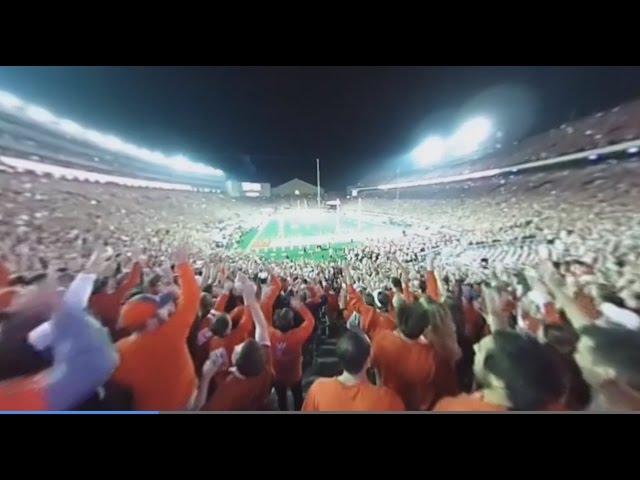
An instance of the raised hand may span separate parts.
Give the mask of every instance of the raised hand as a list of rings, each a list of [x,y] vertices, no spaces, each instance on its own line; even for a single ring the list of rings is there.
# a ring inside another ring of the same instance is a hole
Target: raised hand
[[[97,275],[103,272],[110,262],[106,258],[108,253],[105,247],[100,241],[96,246],[92,254],[89,259],[86,263],[84,268],[84,272],[89,274],[93,274]]]

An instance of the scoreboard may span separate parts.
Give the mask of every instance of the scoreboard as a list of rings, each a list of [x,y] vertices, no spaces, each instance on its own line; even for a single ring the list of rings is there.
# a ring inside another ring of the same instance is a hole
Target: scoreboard
[[[230,180],[226,182],[227,192],[229,196],[236,198],[242,197],[265,198],[269,198],[271,195],[271,187],[269,183],[238,182],[236,181]]]

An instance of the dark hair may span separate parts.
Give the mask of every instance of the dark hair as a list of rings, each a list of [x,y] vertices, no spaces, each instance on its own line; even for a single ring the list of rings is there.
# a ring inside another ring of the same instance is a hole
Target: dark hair
[[[336,356],[345,372],[355,376],[363,371],[370,356],[371,350],[370,344],[366,337],[361,332],[347,331],[338,341],[336,347]]]
[[[366,304],[372,307],[375,307],[375,301],[372,293],[367,291],[365,292],[363,292],[363,299],[365,303]]]
[[[598,284],[597,288],[599,296],[602,302],[610,303],[620,308],[627,308],[625,301],[621,298],[611,286],[604,284]]]
[[[294,316],[293,311],[289,308],[282,308],[275,311],[273,317],[273,326],[278,330],[284,333],[294,328]]]
[[[106,277],[100,277],[95,280],[92,292],[92,295],[103,293],[106,289],[108,285],[109,279]]]
[[[562,353],[571,353],[575,350],[579,337],[578,333],[569,325],[563,325],[544,323],[543,328],[544,336],[547,342],[557,350]]]
[[[46,272],[42,272],[33,275],[27,278],[25,283],[27,284],[25,285],[35,285],[44,281],[47,279],[48,275]]]
[[[230,327],[231,323],[229,316],[225,313],[221,313],[216,316],[212,321],[210,326],[210,330],[213,335],[217,337],[222,337],[226,335]]]
[[[640,332],[620,327],[603,327],[595,325],[588,325],[579,330],[580,335],[589,339],[593,343],[592,352],[595,360],[616,371],[618,375],[634,389],[640,390]]]
[[[202,292],[211,295],[213,294],[213,283],[209,283],[202,287]]]
[[[396,289],[401,289],[402,287],[402,283],[400,278],[396,277],[391,277],[391,282],[392,286]]]
[[[147,286],[150,288],[156,287],[157,286],[161,283],[162,277],[160,274],[153,274],[149,279],[147,282]]]
[[[205,317],[212,309],[214,305],[212,297],[209,294],[205,293],[201,293],[200,300],[200,313],[202,317]]]
[[[508,330],[496,330],[492,335],[494,342],[494,348],[488,353],[484,360],[484,366],[486,370],[504,382],[505,387],[512,406],[511,410],[528,411],[543,410],[555,402],[560,400],[565,391],[565,384],[563,380],[562,373],[553,357],[537,339]]]
[[[402,302],[396,312],[396,317],[398,328],[403,335],[410,339],[418,339],[423,333],[425,329],[429,327],[429,315],[422,305],[418,303],[412,303]]]
[[[7,286],[11,287],[16,286],[23,286],[27,284],[27,280],[25,276],[21,274],[14,274],[9,277],[7,284]]]
[[[235,366],[240,374],[246,377],[254,377],[260,375],[264,370],[266,366],[266,360],[263,348],[255,339],[248,339],[243,343],[235,362]]]
[[[389,310],[389,308],[391,301],[390,297],[387,292],[383,291],[379,291],[377,295],[377,299],[379,304],[380,304],[380,310],[385,312]]]

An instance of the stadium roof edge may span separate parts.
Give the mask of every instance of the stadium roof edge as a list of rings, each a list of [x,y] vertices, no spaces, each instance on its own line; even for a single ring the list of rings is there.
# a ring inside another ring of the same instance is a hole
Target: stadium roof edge
[[[556,157],[550,159],[540,160],[512,166],[474,172],[467,174],[458,175],[408,182],[403,182],[367,187],[361,187],[353,189],[357,194],[362,191],[381,190],[387,190],[397,188],[405,188],[450,183],[467,180],[490,177],[504,173],[524,170],[563,163],[588,158],[589,156],[598,155],[623,151],[633,148],[640,148],[640,140],[625,142],[614,145]]]

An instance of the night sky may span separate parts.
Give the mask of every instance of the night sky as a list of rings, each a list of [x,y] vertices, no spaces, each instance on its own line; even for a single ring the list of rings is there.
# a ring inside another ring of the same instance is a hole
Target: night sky
[[[0,88],[92,129],[114,134],[131,143],[168,154],[183,154],[194,160],[218,167],[240,180],[266,181],[276,185],[295,177],[315,183],[315,158],[321,158],[323,183],[327,189],[343,189],[377,166],[400,159],[430,133],[447,135],[472,114],[488,116],[510,141],[552,128],[564,122],[640,97],[640,67],[0,67]]]

